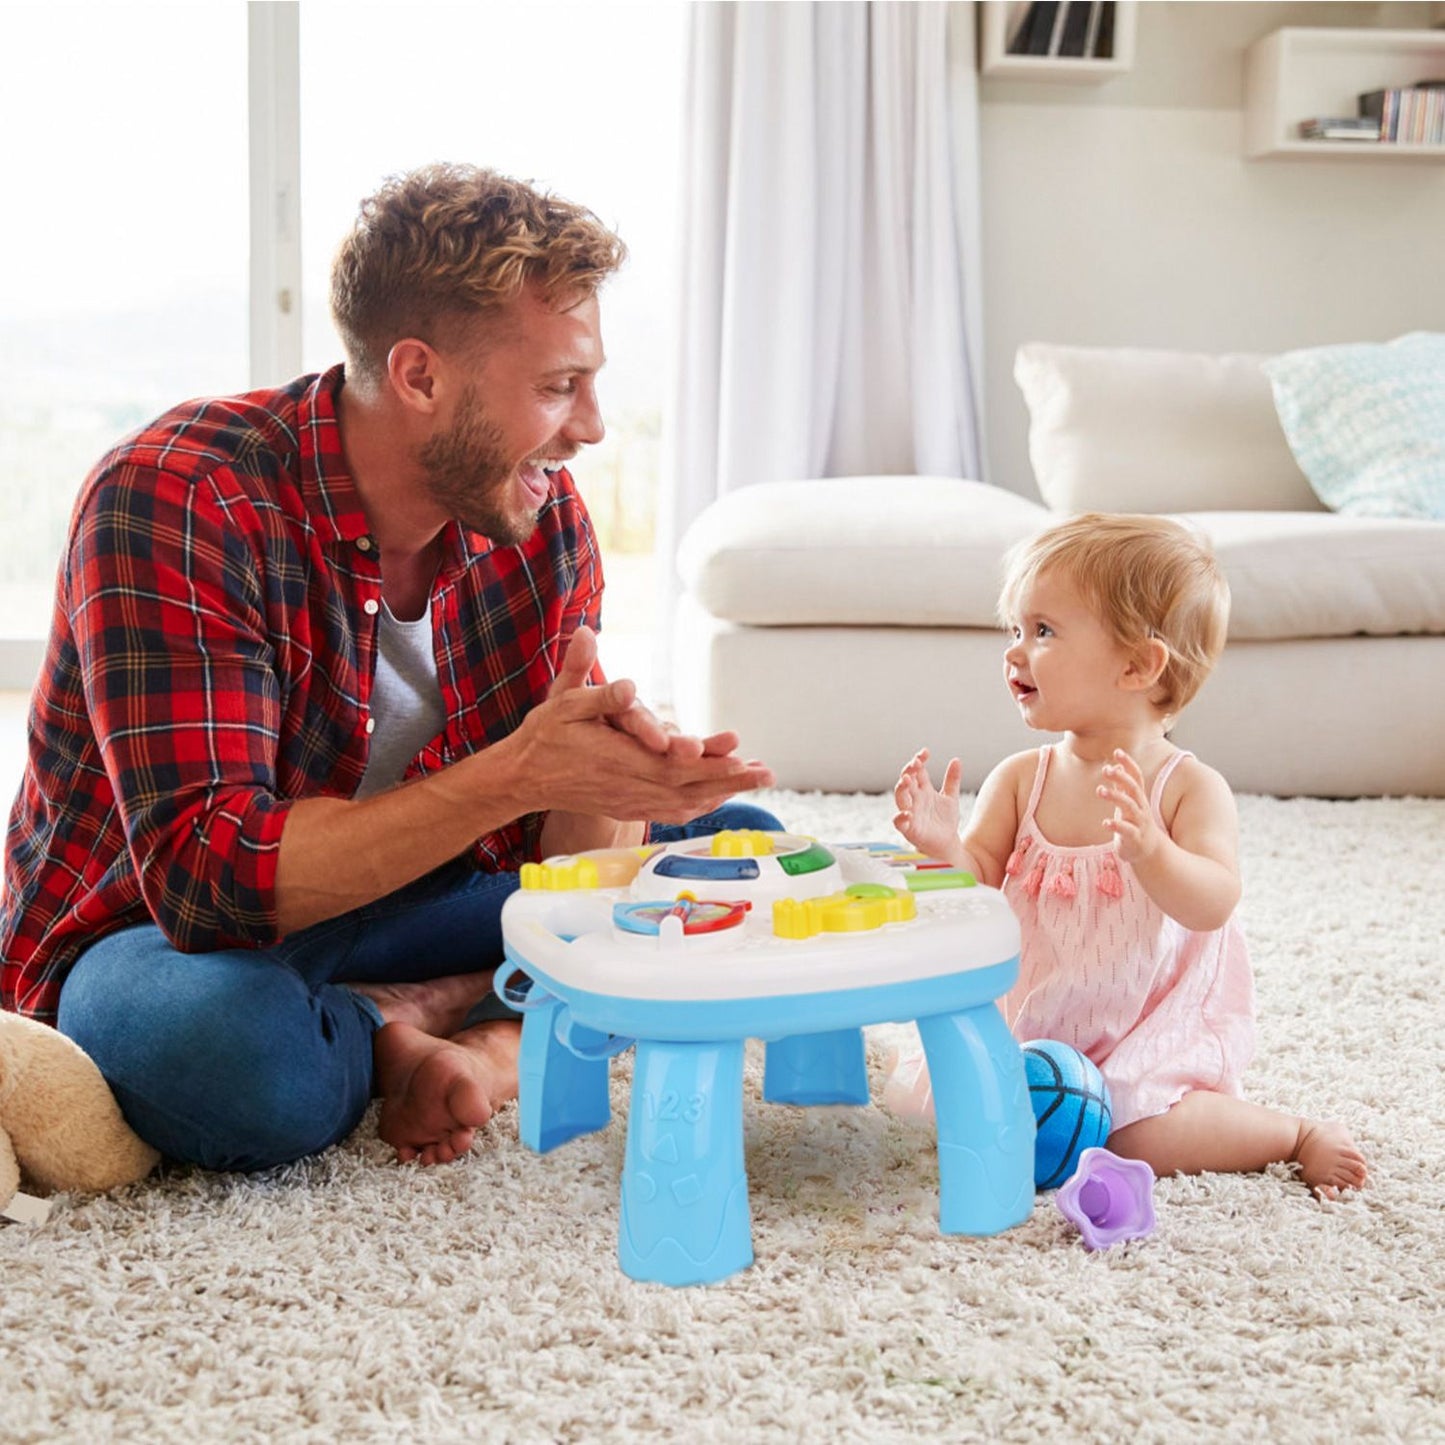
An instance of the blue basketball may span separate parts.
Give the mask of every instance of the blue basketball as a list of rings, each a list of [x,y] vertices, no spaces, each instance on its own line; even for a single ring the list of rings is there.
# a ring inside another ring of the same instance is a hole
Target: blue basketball
[[[1035,1149],[1035,1188],[1055,1188],[1067,1181],[1075,1171],[1080,1154],[1088,1147],[1105,1145],[1112,1124],[1112,1110],[1107,1085],[1095,1064],[1074,1047],[1052,1039],[1031,1040],[1022,1045],[1031,1102],[1037,1125]]]

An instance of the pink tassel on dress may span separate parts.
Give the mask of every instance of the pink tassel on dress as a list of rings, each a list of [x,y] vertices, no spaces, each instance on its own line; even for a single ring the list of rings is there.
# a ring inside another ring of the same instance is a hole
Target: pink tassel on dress
[[[1076,898],[1077,888],[1074,877],[1074,860],[1069,858],[1055,874],[1049,886],[1050,895],[1066,900]]]
[[[1023,868],[1025,855],[1028,851],[1033,839],[1026,835],[1016,846],[1009,856],[1005,866],[1005,874],[1009,876],[1016,876]]]
[[[1025,883],[1025,892],[1030,896],[1035,898],[1039,896],[1042,886],[1045,869],[1045,859],[1040,859]]]
[[[1109,855],[1105,857],[1097,882],[1097,891],[1106,897],[1116,900],[1123,897],[1124,887],[1117,863],[1113,856]]]

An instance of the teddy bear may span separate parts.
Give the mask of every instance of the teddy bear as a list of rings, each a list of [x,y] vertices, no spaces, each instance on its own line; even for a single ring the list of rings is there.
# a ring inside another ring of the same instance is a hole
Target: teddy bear
[[[47,1202],[19,1191],[22,1180],[38,1190],[101,1191],[144,1178],[161,1156],[129,1129],[111,1092],[93,1061],[79,1046],[53,1028],[14,1014],[0,1011],[0,1217],[39,1222],[49,1213]]]

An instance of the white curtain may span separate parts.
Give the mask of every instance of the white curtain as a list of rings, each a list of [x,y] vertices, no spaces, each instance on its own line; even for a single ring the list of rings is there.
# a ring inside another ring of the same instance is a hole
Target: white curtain
[[[680,329],[665,441],[659,516],[664,618],[672,614],[675,545],[690,522],[716,497],[735,488],[769,480],[881,473],[981,476],[978,193],[977,99],[972,6],[875,0],[869,3],[708,2],[691,6],[684,152]]]

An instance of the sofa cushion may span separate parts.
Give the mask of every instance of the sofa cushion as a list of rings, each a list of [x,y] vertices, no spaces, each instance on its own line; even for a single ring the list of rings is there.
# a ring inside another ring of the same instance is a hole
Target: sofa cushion
[[[757,484],[724,495],[695,521],[679,543],[678,570],[689,592],[712,616],[750,625],[813,624],[992,627],[1001,579],[1001,560],[1009,545],[1049,524],[1051,514],[1031,500],[980,482],[950,478],[906,476],[873,476]]]
[[[1030,343],[1019,348],[1013,370],[1030,412],[1029,452],[1040,494],[1055,511],[1186,512],[1209,510],[1322,510],[1284,437],[1261,358],[1242,354],[1213,355],[1149,349],[1074,347]]]
[[[691,597],[711,616],[736,624],[759,626],[889,626],[993,628],[1004,555],[1013,543],[1049,525],[1055,516],[1027,499],[983,483],[944,478],[889,476],[767,483],[740,489],[719,499],[689,528],[678,550],[679,573]],[[1340,516],[1329,512],[1209,512],[1179,515],[1208,535],[1232,588],[1230,638],[1256,640],[1445,632],[1445,523]]]
[[[1231,588],[1230,641],[1338,637],[1354,635],[1445,634],[1445,523],[1342,517],[1329,513],[1277,513],[1215,512],[1182,517],[1208,534]]]
[[[1354,515],[1445,520],[1445,334],[1413,333],[1391,342],[1328,346],[1288,352],[1265,363],[1284,431],[1293,452],[1316,494],[1330,508]]]

